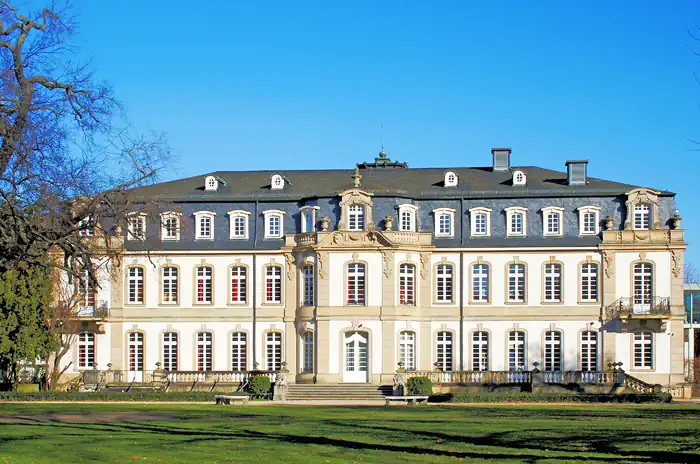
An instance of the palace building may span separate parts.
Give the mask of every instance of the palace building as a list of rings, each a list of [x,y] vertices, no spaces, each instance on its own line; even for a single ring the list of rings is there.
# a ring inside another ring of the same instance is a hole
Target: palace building
[[[672,386],[684,383],[684,341],[683,258],[686,245],[674,193],[587,177],[587,161],[566,161],[564,172],[511,164],[511,150],[503,147],[484,157],[485,167],[411,168],[380,153],[378,158],[346,170],[270,171],[224,171],[148,186],[134,191],[134,211],[126,227],[114,229],[125,246],[122,259],[101,269],[99,287],[87,289],[76,316],[82,321],[72,354],[64,360],[73,376],[92,369],[119,371],[137,383],[159,366],[174,380],[197,371],[237,375],[253,370],[277,371],[286,363],[291,383],[341,384],[346,383],[390,384],[399,364],[409,372],[440,373],[445,383],[479,373],[566,372],[592,373],[609,370],[614,363],[643,382]],[[139,201],[157,202],[159,208],[140,208]]]

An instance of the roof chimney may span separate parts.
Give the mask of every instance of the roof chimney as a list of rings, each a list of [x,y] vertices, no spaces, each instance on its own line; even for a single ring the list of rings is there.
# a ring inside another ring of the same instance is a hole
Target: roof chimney
[[[493,158],[493,171],[506,171],[510,170],[510,160],[511,148],[492,148],[491,150]]]
[[[567,167],[568,181],[568,185],[587,185],[587,168],[588,160],[570,160],[565,163]]]

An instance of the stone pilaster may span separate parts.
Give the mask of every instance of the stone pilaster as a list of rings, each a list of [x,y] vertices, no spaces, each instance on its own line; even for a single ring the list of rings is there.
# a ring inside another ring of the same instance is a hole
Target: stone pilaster
[[[420,339],[419,354],[420,352],[419,361],[419,366],[416,367],[420,370],[432,370],[433,368],[431,361],[432,357],[431,348],[432,344],[431,323],[430,321],[421,321],[419,327]]]
[[[395,321],[382,321],[382,372],[381,381],[383,384],[392,383],[394,374],[397,367],[396,342],[396,338]]]
[[[299,357],[299,336],[293,321],[287,321],[285,324],[285,350],[286,356],[285,360],[287,363],[287,369],[292,373],[296,373],[299,371],[298,367],[301,363],[298,363]],[[289,382],[294,383],[296,377],[294,374],[287,377]]]

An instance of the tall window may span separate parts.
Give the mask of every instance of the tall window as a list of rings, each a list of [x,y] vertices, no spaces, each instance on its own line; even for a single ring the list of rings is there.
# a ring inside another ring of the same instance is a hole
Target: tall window
[[[649,203],[642,203],[640,204],[634,205],[633,212],[634,216],[633,223],[634,229],[639,230],[647,230],[651,229],[651,209]]]
[[[581,265],[581,300],[586,302],[597,301],[598,299],[598,264],[594,263],[585,263]]]
[[[399,357],[405,369],[410,371],[415,370],[415,333],[411,331],[402,331],[400,334],[399,353]]]
[[[634,369],[653,369],[653,332],[636,332],[634,335]]]
[[[364,211],[365,209],[363,205],[353,204],[348,207],[348,231],[359,231],[364,230]]]
[[[213,271],[212,267],[206,266],[196,267],[196,303],[201,304],[211,304],[213,294],[212,290],[213,286],[213,282],[212,277]]]
[[[347,305],[365,305],[365,264],[361,263],[352,263],[347,265]]]
[[[127,238],[130,240],[145,240],[146,236],[146,216],[142,214],[136,214],[129,217],[128,222],[128,231]]]
[[[561,371],[562,365],[562,351],[561,332],[557,331],[547,331],[545,334],[544,359],[544,371]]]
[[[508,333],[508,371],[517,371],[527,369],[526,355],[525,332],[521,331],[512,331]]]
[[[243,332],[235,332],[231,334],[231,369],[234,371],[247,371],[247,334]]]
[[[442,236],[448,236],[452,234],[452,221],[451,215],[442,213],[438,217],[438,234]]]
[[[83,332],[78,334],[78,367],[81,369],[89,369],[93,367],[95,362],[95,333]]]
[[[544,210],[544,235],[551,236],[557,236],[562,234],[562,210],[554,207],[550,207]]]
[[[581,235],[594,235],[599,233],[599,222],[600,206],[589,205],[578,208],[579,212],[579,230]]]
[[[80,228],[77,235],[88,237],[93,236],[94,222],[90,216],[80,221]]]
[[[282,300],[282,293],[281,289],[282,281],[281,275],[283,269],[279,266],[267,266],[265,269],[265,303],[272,304],[280,304]]]
[[[245,303],[247,296],[247,286],[246,282],[247,272],[246,267],[242,266],[232,266],[230,271],[231,285],[230,289],[231,291],[231,303],[236,304]]]
[[[399,218],[400,216],[399,227],[400,231],[412,232],[415,231],[415,214],[414,210],[405,207],[400,209]]]
[[[597,370],[597,332],[593,331],[582,331],[580,337],[580,338],[581,371],[592,372]]]
[[[314,306],[314,267],[311,265],[304,265],[301,270],[303,291],[302,294],[302,306]]]
[[[128,335],[128,357],[129,371],[144,371],[144,366],[143,354],[144,352],[144,337],[142,333],[138,332],[130,332]]]
[[[163,362],[163,369],[167,371],[178,371],[178,334],[175,332],[167,332],[163,334],[162,344]]]
[[[525,302],[525,287],[526,283],[525,266],[524,264],[510,264],[508,267],[508,302]]]
[[[229,216],[229,239],[248,239],[248,216],[251,214],[247,211],[241,210],[234,210],[227,213]]]
[[[437,302],[442,303],[451,303],[453,300],[453,266],[448,264],[442,264],[437,266],[436,273],[437,297]]]
[[[544,266],[545,279],[544,280],[544,302],[562,302],[562,268],[561,264],[555,263],[549,263]]]
[[[310,373],[314,371],[314,336],[313,332],[307,331],[302,334],[302,360],[303,364],[302,367],[302,371],[306,373]]]
[[[511,216],[510,225],[511,235],[523,235],[523,213],[514,213]]]
[[[178,304],[178,268],[169,266],[162,268],[162,304]]]
[[[277,371],[281,369],[282,356],[281,351],[281,344],[282,334],[279,332],[270,332],[266,334],[266,366],[267,370]]]
[[[94,310],[96,307],[96,292],[94,284],[90,278],[89,272],[86,270],[78,282],[79,288],[78,298],[79,297],[78,305],[80,309],[87,310]]]
[[[487,235],[487,215],[484,213],[479,213],[475,215],[474,222],[475,220],[474,229],[474,235]]]
[[[134,266],[128,268],[128,300],[129,304],[144,304],[144,268]]]
[[[278,216],[271,216],[269,220],[268,236],[273,237],[277,237],[281,236],[280,223],[280,217]]]
[[[196,230],[195,237],[197,239],[214,239],[214,219],[215,213],[209,212],[196,212],[195,215]]]
[[[453,371],[453,336],[452,332],[446,331],[437,332],[437,360],[438,368],[443,371]]]
[[[483,207],[477,207],[469,210],[471,219],[471,236],[490,236],[490,219],[491,209]]]
[[[399,270],[399,305],[415,305],[415,265],[411,264],[401,264]]]
[[[285,213],[280,210],[268,210],[263,212],[265,219],[265,238],[282,238],[283,234],[283,217]]]
[[[315,232],[316,216],[316,211],[319,207],[306,206],[301,208],[301,220],[302,232],[304,233]]]
[[[472,298],[474,302],[485,302],[489,301],[489,266],[486,264],[476,264],[472,266]]]
[[[162,240],[179,240],[179,217],[171,212],[171,214],[162,216],[162,231],[161,229]]]
[[[583,213],[583,232],[586,234],[592,234],[596,232],[596,227],[597,219],[596,221],[597,213],[590,211]]]
[[[507,229],[507,236],[525,236],[527,233],[526,217],[527,209],[523,207],[516,206],[505,209],[506,213]]]
[[[472,333],[472,370],[477,371],[489,371],[489,334],[485,331],[477,331]]]
[[[635,263],[633,269],[633,304],[636,309],[649,309],[653,294],[653,267],[651,263]]]
[[[197,371],[213,371],[212,360],[213,345],[212,341],[213,337],[211,332],[197,332]]]
[[[233,219],[233,227],[232,236],[235,238],[242,238],[246,237],[246,217],[242,216],[235,216]]]

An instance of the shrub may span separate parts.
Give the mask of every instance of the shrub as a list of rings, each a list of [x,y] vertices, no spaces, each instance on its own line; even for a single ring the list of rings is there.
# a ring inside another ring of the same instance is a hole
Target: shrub
[[[158,402],[162,401],[175,402],[214,402],[214,395],[222,393],[200,392],[170,392],[148,391],[124,392],[105,391],[97,392],[71,392],[49,391],[51,392],[27,393],[5,392],[0,392],[0,401],[103,401],[126,402]],[[224,394],[228,395],[246,395],[246,393],[238,392]]]
[[[259,398],[268,398],[271,388],[271,382],[268,376],[264,375],[253,375],[249,377],[248,390],[254,397]]]
[[[431,380],[427,377],[412,377],[408,379],[407,385],[408,395],[432,395],[432,384]]]
[[[635,393],[614,395],[608,394],[571,394],[567,393],[555,394],[509,393],[456,393],[449,395],[438,395],[430,398],[430,402],[475,403],[590,403],[671,403],[673,397],[668,393],[657,393],[639,394]]]

